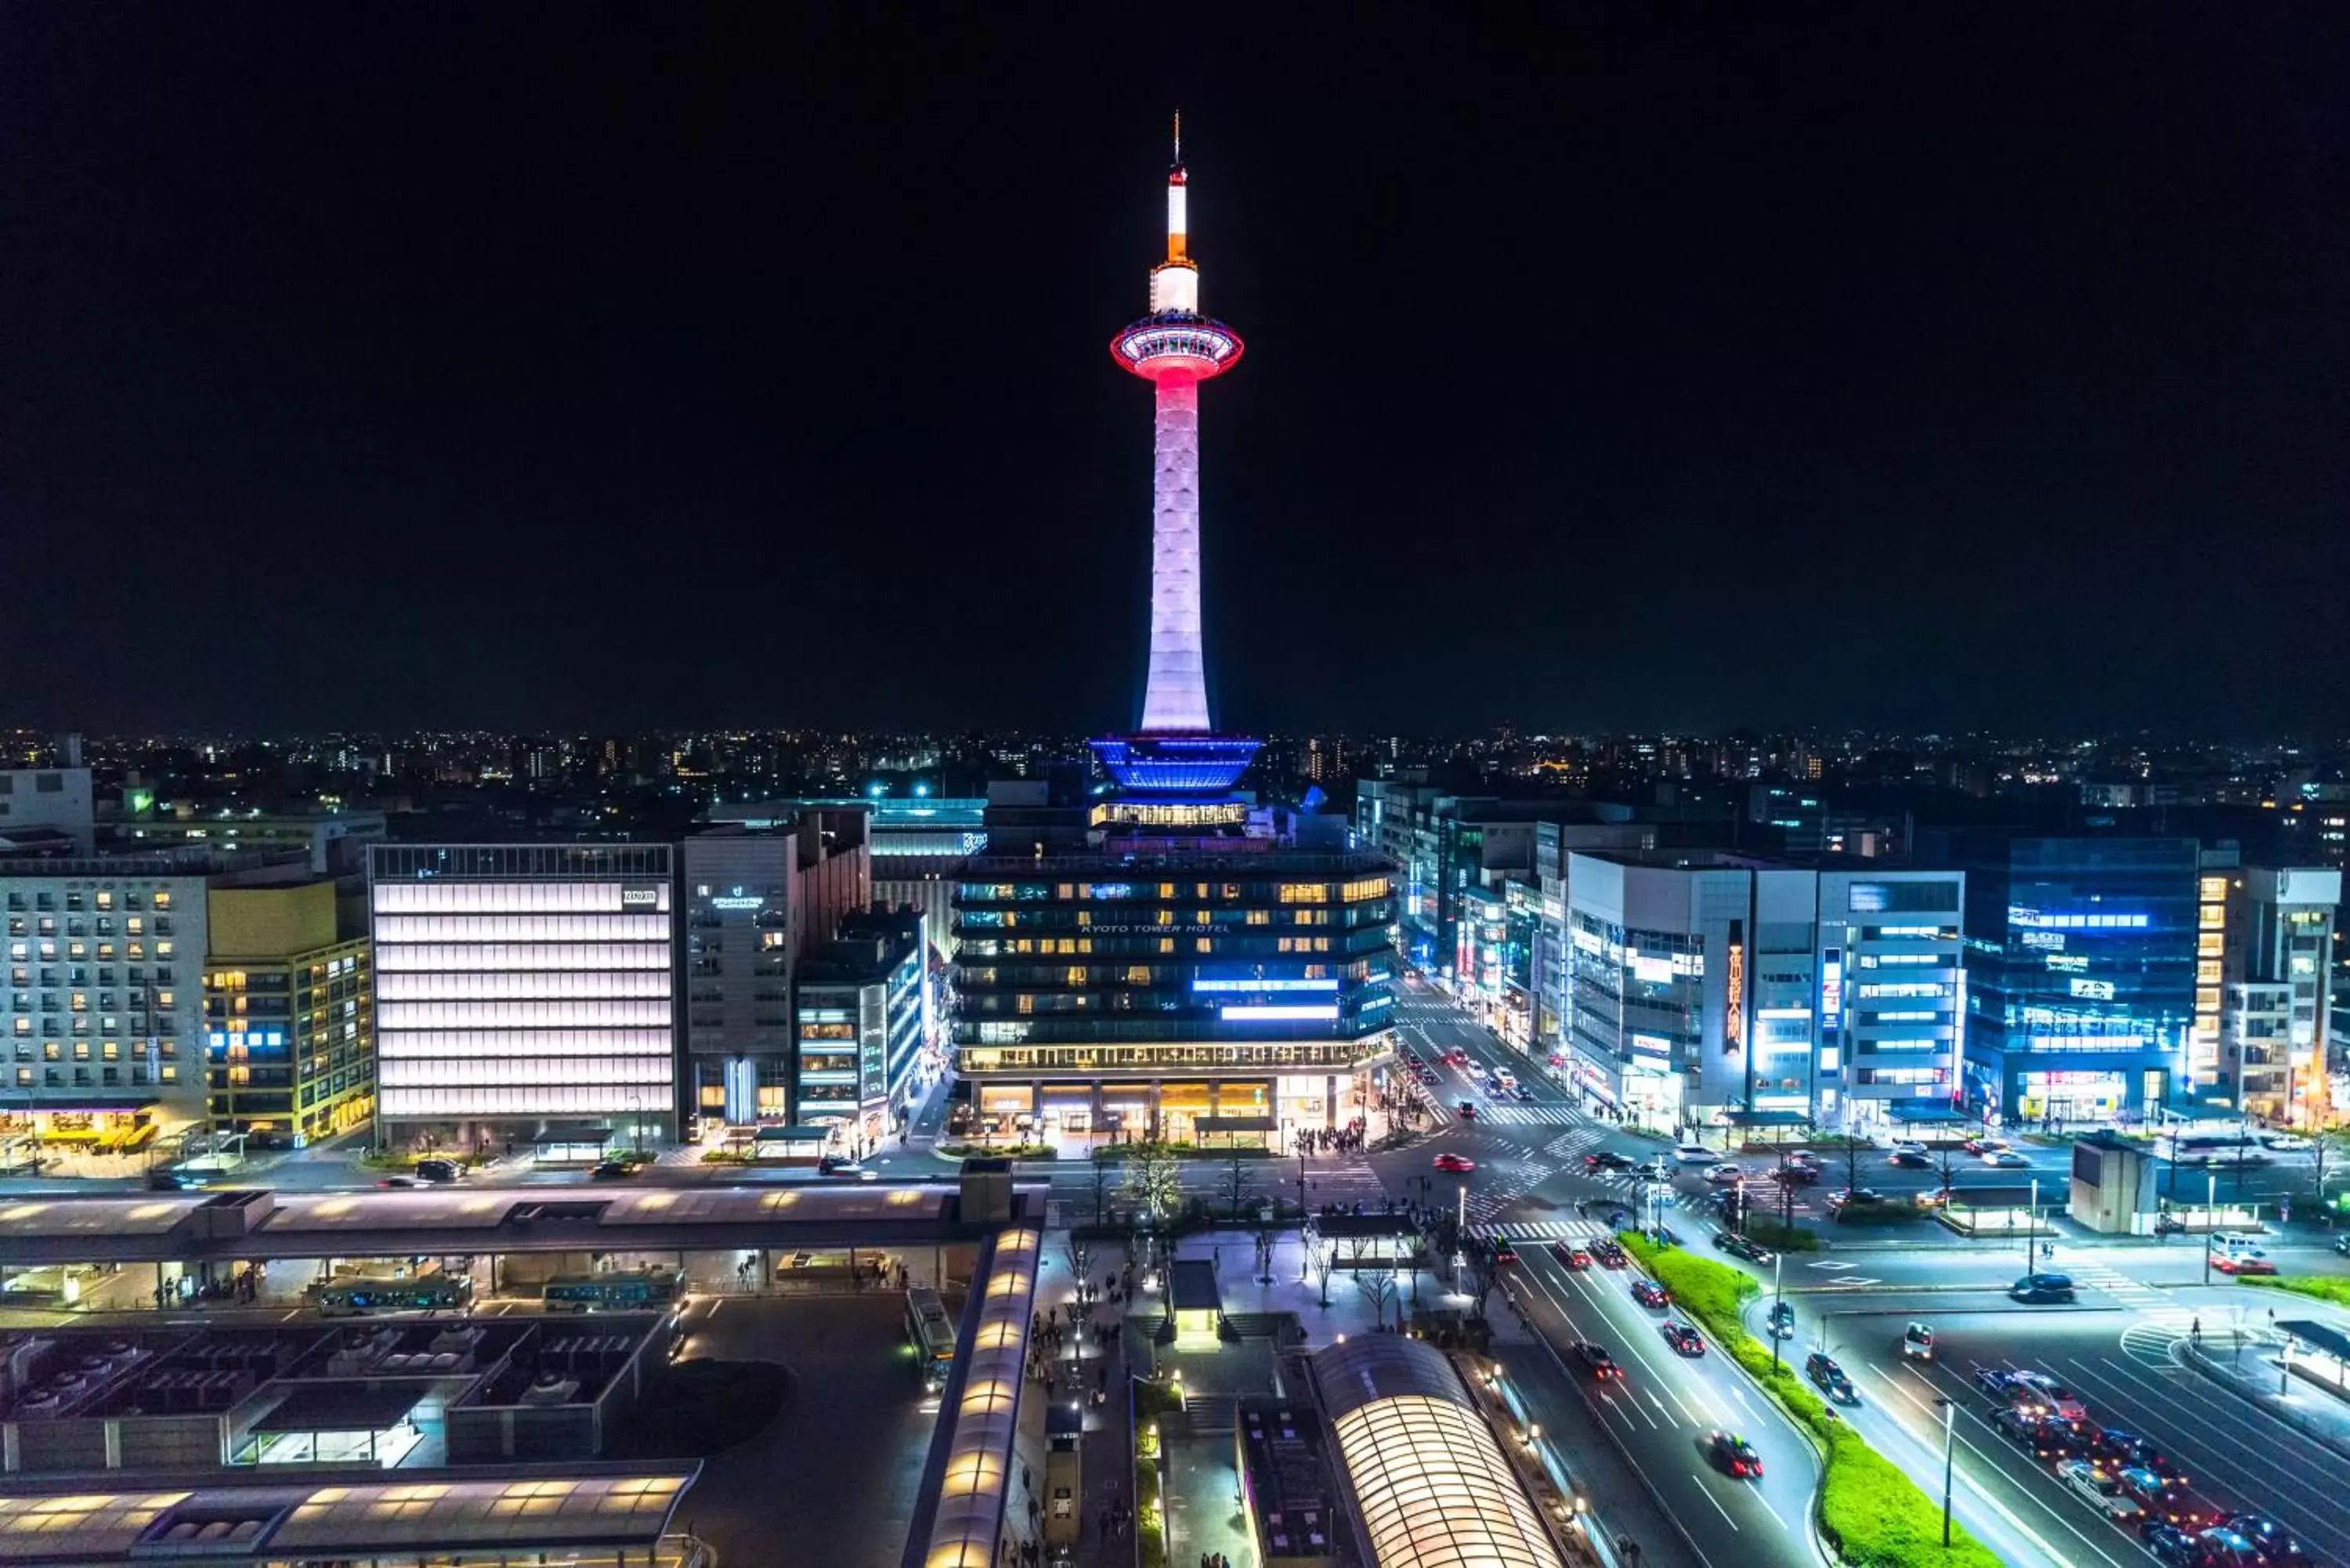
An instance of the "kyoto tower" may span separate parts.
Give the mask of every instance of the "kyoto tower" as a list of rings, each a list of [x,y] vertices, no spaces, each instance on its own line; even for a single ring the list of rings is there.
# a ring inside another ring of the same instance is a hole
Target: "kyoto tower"
[[[1244,348],[1237,332],[1199,311],[1199,268],[1188,251],[1187,177],[1177,116],[1173,161],[1167,182],[1167,254],[1149,274],[1149,313],[1123,329],[1109,344],[1112,358],[1122,368],[1152,383],[1155,400],[1154,527],[1149,659],[1139,732],[1095,741],[1092,746],[1119,784],[1129,791],[1195,794],[1230,790],[1259,746],[1255,740],[1214,732],[1207,697],[1202,639],[1198,450],[1199,387],[1238,364]]]

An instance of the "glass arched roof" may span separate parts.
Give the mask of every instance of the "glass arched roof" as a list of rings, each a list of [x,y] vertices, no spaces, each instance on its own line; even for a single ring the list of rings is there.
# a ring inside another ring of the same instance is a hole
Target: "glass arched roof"
[[[1497,1438],[1446,1358],[1430,1345],[1405,1336],[1381,1334],[1331,1347],[1315,1357],[1315,1377],[1333,1420],[1347,1479],[1377,1568],[1564,1568],[1560,1552]]]

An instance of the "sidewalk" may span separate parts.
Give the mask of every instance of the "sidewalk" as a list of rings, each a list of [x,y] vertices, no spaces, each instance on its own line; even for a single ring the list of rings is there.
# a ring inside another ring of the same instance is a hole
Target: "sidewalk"
[[[2350,1459],[2350,1399],[2311,1380],[2297,1361],[2288,1367],[2283,1334],[2267,1326],[2269,1315],[2281,1320],[2308,1319],[2345,1330],[2345,1317],[2322,1303],[2293,1296],[2289,1303],[2248,1319],[2242,1328],[2220,1321],[2220,1314],[2199,1336],[2178,1343],[2188,1365],[2229,1391],[2338,1455]]]

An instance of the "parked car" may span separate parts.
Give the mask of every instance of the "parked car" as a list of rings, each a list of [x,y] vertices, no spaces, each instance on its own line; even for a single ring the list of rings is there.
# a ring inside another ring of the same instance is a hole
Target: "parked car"
[[[1669,1309],[1672,1300],[1669,1291],[1653,1280],[1642,1278],[1632,1282],[1631,1293],[1635,1300],[1642,1306],[1652,1309]]]
[[[2085,1459],[2069,1459],[2059,1462],[2054,1469],[2058,1480],[2066,1489],[2093,1506],[2116,1523],[2134,1523],[2145,1511],[2140,1505],[2124,1492],[2117,1480]]]
[[[1578,1341],[1575,1349],[1578,1358],[1592,1376],[1598,1381],[1621,1380],[1623,1374],[1622,1369],[1605,1347],[1590,1341]]]
[[[1660,1328],[1662,1335],[1677,1353],[1685,1356],[1699,1356],[1705,1353],[1704,1339],[1691,1324],[1676,1320],[1663,1324]]]
[[[1905,1359],[1917,1359],[1929,1362],[1934,1359],[1934,1334],[1930,1325],[1920,1322],[1912,1322],[1906,1326],[1901,1344],[1901,1352]]]

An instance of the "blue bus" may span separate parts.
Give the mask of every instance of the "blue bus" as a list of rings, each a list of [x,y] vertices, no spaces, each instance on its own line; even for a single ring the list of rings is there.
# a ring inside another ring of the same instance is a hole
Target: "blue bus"
[[[378,1279],[352,1278],[332,1281],[315,1288],[314,1302],[322,1317],[372,1315],[391,1313],[470,1311],[473,1298],[473,1283],[469,1276],[436,1273],[410,1279]]]
[[[549,1308],[579,1312],[643,1310],[676,1304],[683,1282],[677,1270],[657,1268],[649,1270],[556,1276],[548,1280],[544,1286],[543,1300]]]
[[[919,1287],[908,1290],[906,1330],[926,1392],[942,1391],[953,1362],[957,1330],[954,1321],[946,1311],[938,1291]]]

